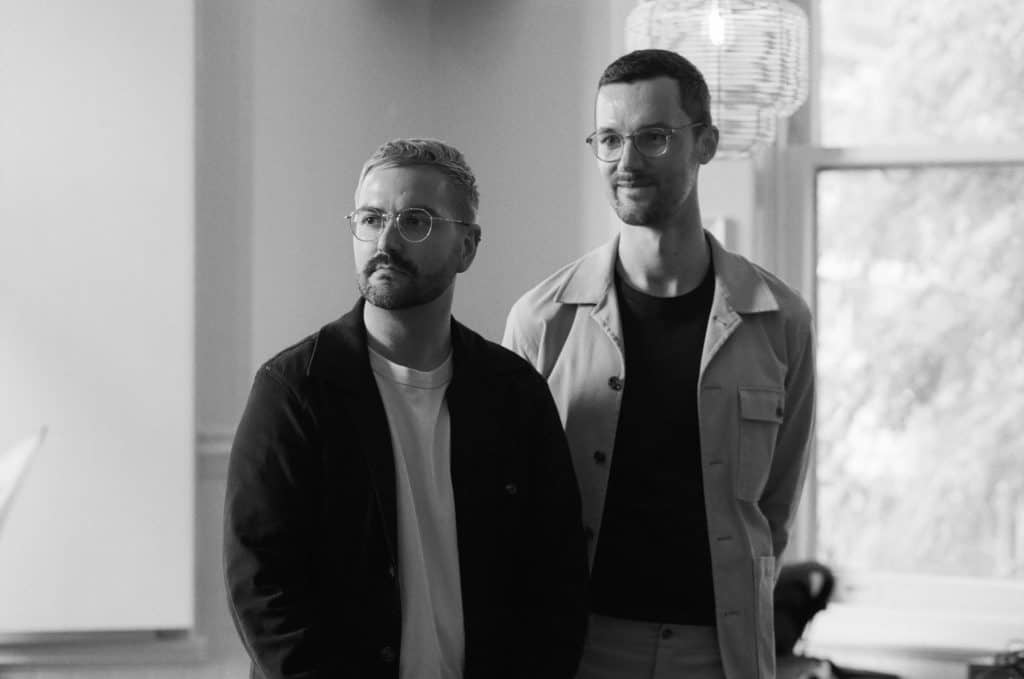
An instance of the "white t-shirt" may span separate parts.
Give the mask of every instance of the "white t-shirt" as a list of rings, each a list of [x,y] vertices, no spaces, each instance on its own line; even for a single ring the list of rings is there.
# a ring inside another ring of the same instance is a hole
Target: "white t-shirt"
[[[451,354],[437,369],[423,372],[394,363],[370,349],[370,362],[385,408],[392,440],[396,475],[398,546],[398,568],[402,613],[402,638],[400,656],[400,678],[405,679],[461,679],[465,645],[454,499],[450,469],[450,416],[444,396],[452,375]]]

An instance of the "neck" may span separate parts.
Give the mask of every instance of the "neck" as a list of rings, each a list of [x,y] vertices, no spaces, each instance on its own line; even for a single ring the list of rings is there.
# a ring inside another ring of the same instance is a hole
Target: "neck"
[[[368,303],[364,303],[363,316],[369,347],[394,363],[422,371],[429,371],[439,366],[451,352],[451,311],[453,287],[449,287],[441,296],[431,302],[410,308],[395,310],[384,309]]]
[[[630,286],[652,296],[667,297],[683,295],[698,287],[706,274],[710,263],[710,249],[706,241],[699,218],[680,225],[657,228],[638,226],[624,226],[621,231],[618,249],[618,271]]]

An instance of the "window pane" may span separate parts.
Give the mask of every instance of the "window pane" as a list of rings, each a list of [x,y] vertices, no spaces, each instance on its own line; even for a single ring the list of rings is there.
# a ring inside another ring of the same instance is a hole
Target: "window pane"
[[[1024,166],[823,171],[818,175],[818,269],[819,389],[818,416],[820,558],[850,568],[934,574],[1005,577],[1024,576],[1024,193]]]
[[[919,144],[972,141],[999,142],[1024,139],[1024,17],[1019,0],[929,0],[922,2],[883,0],[821,0],[821,99],[822,143],[828,146],[910,143]]]

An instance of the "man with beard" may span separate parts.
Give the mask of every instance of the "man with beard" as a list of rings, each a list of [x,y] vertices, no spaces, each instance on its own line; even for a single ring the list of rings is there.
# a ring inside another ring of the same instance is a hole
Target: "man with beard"
[[[659,677],[763,679],[775,676],[771,599],[778,566],[805,475],[813,409],[814,362],[811,320],[807,304],[775,276],[728,250],[702,228],[697,189],[699,168],[715,156],[719,135],[710,117],[708,88],[701,73],[679,54],[661,50],[642,50],[625,55],[609,65],[600,79],[595,104],[595,131],[587,138],[621,227],[615,239],[557,272],[520,298],[509,314],[504,343],[527,358],[547,378],[566,428],[582,496],[590,559],[592,616],[579,679]]]
[[[524,360],[454,321],[451,314],[455,278],[472,264],[480,239],[476,180],[459,151],[436,140],[412,139],[384,143],[364,165],[350,216],[360,300],[348,314],[267,361],[258,372],[231,451],[225,513],[225,573],[233,619],[251,659],[254,677],[320,679],[389,677],[438,679],[574,677],[581,651],[585,624],[586,559],[578,490],[557,410],[542,378]]]

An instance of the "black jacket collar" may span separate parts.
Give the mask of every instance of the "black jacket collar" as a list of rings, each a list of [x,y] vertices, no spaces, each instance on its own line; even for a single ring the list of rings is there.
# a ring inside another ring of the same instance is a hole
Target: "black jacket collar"
[[[318,333],[306,370],[308,376],[336,383],[340,386],[352,391],[361,391],[365,386],[365,380],[371,378],[367,345],[367,333],[363,318],[364,299],[359,299],[350,311],[338,319],[324,326]],[[486,341],[478,334],[452,318],[451,325],[454,371],[453,382],[463,383],[468,380],[481,378],[510,368],[511,364],[489,360]]]

